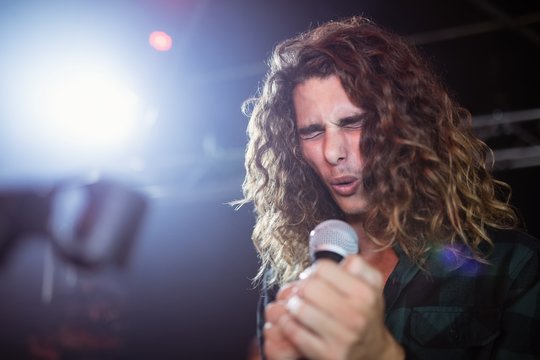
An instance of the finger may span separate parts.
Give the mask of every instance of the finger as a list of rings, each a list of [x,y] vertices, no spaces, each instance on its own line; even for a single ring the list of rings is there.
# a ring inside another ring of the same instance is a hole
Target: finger
[[[321,355],[326,354],[324,340],[314,333],[309,330],[301,324],[292,316],[285,315],[281,319],[278,325],[279,326],[284,337],[297,349],[299,353],[309,358],[321,358]]]
[[[281,328],[270,323],[266,323],[263,330],[264,336],[264,343],[263,348],[267,359],[271,360],[276,359],[284,360],[293,359],[297,359],[299,356],[299,354],[295,347],[285,336]]]
[[[345,328],[357,330],[362,321],[361,318],[368,316],[368,313],[372,311],[370,298],[377,302],[377,293],[369,286],[359,280],[356,280],[356,290],[352,291],[355,295],[354,297],[344,294],[336,289],[325,281],[315,277],[313,277],[298,284],[297,288],[296,297],[297,298],[310,305],[322,312],[330,319],[334,322],[341,322]],[[287,301],[287,308],[294,306],[296,299],[294,295]]]
[[[350,255],[344,259],[342,265],[337,264],[326,261],[314,264],[310,277],[317,277],[325,281],[337,290],[346,295],[351,296],[358,296],[356,287],[359,283],[358,280],[360,280],[368,286],[382,293],[383,281],[381,274],[358,255]]]
[[[294,281],[296,282],[291,282],[283,285],[278,292],[276,296],[276,300],[286,300],[296,292],[296,287],[298,283],[298,282]]]
[[[295,320],[314,334],[318,335],[321,339],[336,338],[342,339],[349,338],[350,332],[346,323],[348,319],[338,319],[330,313],[324,311],[308,302],[304,301],[300,296],[293,296],[287,301],[286,308]],[[288,316],[284,315],[280,318],[280,322]]]
[[[287,304],[284,302],[272,302],[267,305],[265,309],[265,318],[266,322],[274,324],[278,324],[280,317],[287,313],[288,311],[285,306]]]
[[[264,339],[264,350],[268,359],[297,359],[299,356],[297,351],[293,344],[285,337],[280,327],[276,325],[281,321],[283,316],[288,316],[288,311],[285,306],[285,302],[272,302],[265,307],[265,314],[266,322],[263,329]]]
[[[346,257],[340,264],[347,272],[364,280],[369,284],[375,288],[382,289],[384,285],[383,275],[376,269],[368,264],[365,260],[358,255],[352,255]]]

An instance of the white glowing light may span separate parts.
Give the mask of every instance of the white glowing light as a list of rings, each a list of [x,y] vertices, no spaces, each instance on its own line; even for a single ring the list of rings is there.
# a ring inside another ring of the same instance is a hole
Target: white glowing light
[[[137,114],[137,108],[138,100],[135,94],[123,88],[112,79],[97,71],[79,71],[66,74],[51,84],[46,95],[45,104],[52,127],[51,131],[56,132],[63,142],[76,144],[83,147],[93,146],[97,148],[121,146],[128,140],[132,132]]]
[[[45,174],[48,178],[51,174],[85,172],[97,169],[107,171],[122,170],[126,160],[142,152],[149,129],[157,119],[157,110],[147,115],[149,104],[142,86],[146,67],[143,56],[135,51],[130,42],[125,42],[130,36],[125,31],[127,25],[115,17],[112,22],[100,16],[82,16],[77,6],[54,6],[45,5],[26,7],[12,17],[8,16],[2,24],[5,33],[2,54],[3,70],[1,78],[4,98],[3,116],[0,120],[2,135],[2,147],[10,171],[18,176]],[[6,174],[6,163],[2,172]]]

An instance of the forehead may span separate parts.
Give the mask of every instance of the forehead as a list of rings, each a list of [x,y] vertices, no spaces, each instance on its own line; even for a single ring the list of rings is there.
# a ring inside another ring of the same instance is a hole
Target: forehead
[[[311,77],[303,81],[296,85],[293,91],[293,97],[303,97],[307,98],[314,97],[327,96],[333,94],[341,92],[345,92],[340,79],[335,75],[324,77]]]
[[[301,124],[305,123],[318,122],[326,119],[330,121],[364,112],[361,108],[353,104],[341,83],[340,78],[334,75],[324,78],[314,77],[306,80],[296,86],[293,92],[293,100],[297,123]]]

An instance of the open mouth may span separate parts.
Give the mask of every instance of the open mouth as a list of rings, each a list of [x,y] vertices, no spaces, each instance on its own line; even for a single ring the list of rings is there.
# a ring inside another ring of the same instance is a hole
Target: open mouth
[[[360,183],[358,179],[354,177],[350,176],[345,176],[347,177],[342,177],[334,179],[329,183],[334,193],[341,196],[350,196],[356,193]]]

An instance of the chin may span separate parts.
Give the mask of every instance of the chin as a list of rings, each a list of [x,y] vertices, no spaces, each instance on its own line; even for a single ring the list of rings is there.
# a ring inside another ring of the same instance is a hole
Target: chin
[[[367,205],[363,200],[359,200],[349,199],[352,201],[337,201],[337,203],[342,212],[348,217],[351,217],[361,215],[365,213],[366,211]]]

